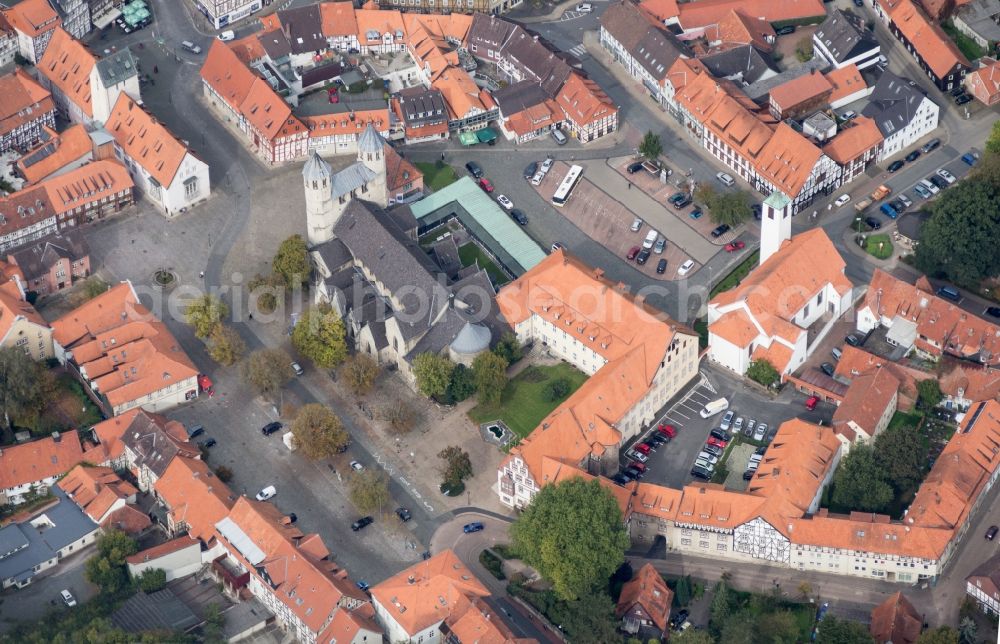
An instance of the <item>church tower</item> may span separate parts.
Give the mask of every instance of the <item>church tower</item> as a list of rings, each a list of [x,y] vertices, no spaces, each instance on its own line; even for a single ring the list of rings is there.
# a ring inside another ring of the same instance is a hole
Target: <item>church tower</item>
[[[373,172],[375,176],[368,185],[368,195],[364,197],[382,207],[387,207],[389,202],[386,175],[387,175],[385,150],[386,142],[370,122],[358,139],[358,161]]]
[[[342,211],[335,208],[331,192],[332,176],[331,168],[315,150],[303,167],[303,179],[304,183],[307,223],[307,235],[309,246],[315,246],[321,244],[333,238],[333,227]]]
[[[779,191],[773,191],[765,200],[762,207],[760,252],[759,261],[760,266],[772,255],[780,249],[784,241],[791,239],[791,200],[785,195]]]

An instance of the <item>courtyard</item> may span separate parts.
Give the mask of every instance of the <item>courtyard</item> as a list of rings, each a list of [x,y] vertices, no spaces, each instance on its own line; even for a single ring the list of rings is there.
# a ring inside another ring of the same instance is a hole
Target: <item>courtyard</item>
[[[479,424],[500,420],[520,439],[527,437],[541,422],[548,414],[580,387],[588,376],[567,363],[561,362],[553,365],[530,365],[509,381],[502,394],[499,405],[478,405],[469,411],[469,418]]]

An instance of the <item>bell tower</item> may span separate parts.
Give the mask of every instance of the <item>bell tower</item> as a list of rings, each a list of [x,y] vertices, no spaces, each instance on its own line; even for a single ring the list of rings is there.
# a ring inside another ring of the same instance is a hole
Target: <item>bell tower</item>
[[[337,208],[332,197],[332,176],[331,167],[314,151],[303,167],[303,176],[305,195],[307,223],[307,236],[310,246],[315,246],[330,240],[334,237],[333,228],[343,209]]]
[[[761,265],[772,255],[780,249],[784,241],[791,239],[791,200],[785,195],[779,191],[773,191],[765,200],[762,208],[760,253],[759,264]]]
[[[358,161],[373,172],[375,176],[368,185],[368,199],[383,207],[388,207],[389,199],[387,183],[386,156],[385,152],[386,142],[370,122],[358,139]]]

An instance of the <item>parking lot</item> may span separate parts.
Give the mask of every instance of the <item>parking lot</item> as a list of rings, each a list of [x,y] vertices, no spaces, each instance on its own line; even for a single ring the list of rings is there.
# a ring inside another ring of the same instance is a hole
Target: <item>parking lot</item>
[[[756,424],[766,423],[772,431],[789,419],[798,418],[815,423],[821,422],[829,423],[835,410],[835,406],[821,403],[813,410],[807,410],[804,405],[806,397],[787,386],[775,399],[747,387],[740,379],[706,363],[701,370],[701,381],[670,407],[648,431],[632,441],[628,449],[622,449],[622,468],[633,460],[625,456],[634,444],[642,442],[660,424],[669,424],[677,430],[677,437],[648,454],[647,470],[641,481],[679,489],[688,484],[701,481],[691,475],[692,466],[713,428],[719,427],[723,417],[723,412],[704,420],[700,414],[706,403],[724,396],[729,402],[729,409],[735,412],[734,417],[744,417],[744,426],[752,418]],[[741,479],[751,453],[762,443],[743,436],[737,440],[735,435],[718,463],[727,465],[730,475],[725,486],[735,489],[745,489],[746,483]]]

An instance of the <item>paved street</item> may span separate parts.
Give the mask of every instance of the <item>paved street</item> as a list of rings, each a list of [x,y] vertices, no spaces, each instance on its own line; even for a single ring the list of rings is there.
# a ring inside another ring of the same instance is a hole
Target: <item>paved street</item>
[[[85,580],[85,563],[94,553],[95,549],[92,544],[62,560],[56,567],[41,573],[26,588],[5,590],[0,598],[0,634],[15,625],[15,621],[35,621],[49,613],[67,609],[60,596],[61,590],[68,589],[80,605],[97,595],[99,589]]]

